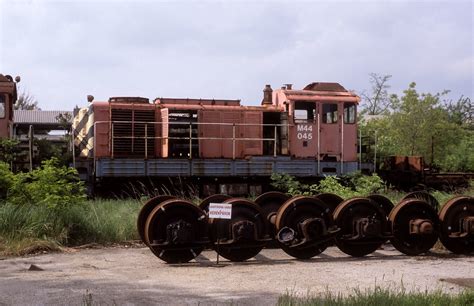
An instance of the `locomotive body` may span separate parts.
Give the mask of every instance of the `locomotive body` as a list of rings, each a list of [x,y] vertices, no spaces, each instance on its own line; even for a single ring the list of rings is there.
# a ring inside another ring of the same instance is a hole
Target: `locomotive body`
[[[5,76],[0,73],[0,138],[10,138],[12,134],[13,114],[13,104],[17,99],[17,95],[16,84],[11,76],[7,75]],[[17,82],[19,79],[17,76]]]
[[[343,174],[358,170],[356,108],[360,98],[336,83],[313,83],[300,90],[292,90],[291,84],[274,91],[267,85],[264,90],[264,97],[261,106],[242,106],[238,100],[156,98],[152,103],[147,98],[133,97],[111,97],[108,102],[91,101],[89,107],[77,111],[73,123],[73,131],[78,157],[74,163],[84,179],[94,182],[116,178],[161,178],[176,177],[201,178],[231,182],[233,178],[269,178],[272,173],[285,173],[299,177],[318,177],[328,174]]]

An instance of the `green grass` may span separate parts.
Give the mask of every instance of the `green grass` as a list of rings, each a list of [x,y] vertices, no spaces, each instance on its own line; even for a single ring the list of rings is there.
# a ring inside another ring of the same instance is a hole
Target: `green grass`
[[[385,289],[378,287],[374,289],[363,291],[356,289],[350,295],[335,294],[328,291],[319,295],[309,295],[302,297],[289,293],[280,296],[277,305],[283,306],[286,305],[300,305],[304,306],[317,305],[331,306],[348,305],[363,306],[367,305],[402,306],[445,305],[474,305],[474,290],[465,291],[459,294],[451,295],[440,291],[428,292],[406,292],[404,289],[398,290]]]
[[[91,243],[107,244],[123,242],[138,239],[138,234],[136,228],[136,219],[142,203],[136,200],[98,200],[90,201],[61,210],[53,210],[44,206],[0,204],[0,253],[15,255],[30,253],[40,250],[56,250],[64,246],[73,246]]]

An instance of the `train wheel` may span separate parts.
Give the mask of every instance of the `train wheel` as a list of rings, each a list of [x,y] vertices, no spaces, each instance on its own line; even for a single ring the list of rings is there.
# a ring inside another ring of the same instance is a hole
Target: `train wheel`
[[[255,199],[255,203],[261,207],[266,220],[268,225],[268,232],[273,240],[276,234],[275,227],[274,225],[276,220],[276,214],[278,210],[290,197],[289,195],[276,191],[266,192],[266,193],[262,194]],[[272,247],[277,247],[274,241]]]
[[[258,254],[269,240],[266,230],[266,221],[263,212],[259,206],[252,202],[244,199],[232,198],[223,202],[232,205],[232,219],[210,219],[211,239],[217,253],[228,260],[238,262],[244,261],[253,257]]]
[[[148,245],[145,240],[145,233],[144,235],[146,221],[149,215],[153,210],[154,208],[163,202],[167,200],[175,198],[175,197],[167,195],[161,195],[152,198],[145,203],[141,209],[138,215],[137,222],[137,229],[140,237],[143,242],[148,246]]]
[[[438,238],[438,228],[439,223],[437,213],[434,207],[423,200],[411,198],[410,199],[402,200],[398,205],[394,207],[389,216],[389,220],[392,225],[392,235],[391,242],[396,249],[405,254],[415,256],[426,252],[430,250],[436,242]]]
[[[315,198],[320,200],[328,206],[330,210],[331,215],[332,214],[338,205],[344,201],[345,200],[341,197],[335,194],[331,193],[322,193],[315,196],[314,195]]]
[[[145,226],[145,241],[155,255],[167,263],[184,263],[189,261],[198,256],[209,242],[207,217],[201,209],[192,203],[184,200],[176,199],[169,199],[155,207],[148,217]]]
[[[383,209],[375,202],[367,198],[353,198],[345,201],[338,206],[334,212],[334,219],[337,226],[341,229],[336,238],[336,244],[340,250],[349,255],[357,257],[364,256],[373,252],[379,248],[387,239],[386,229],[387,217]]]
[[[313,197],[298,196],[290,199],[283,204],[278,211],[275,224],[278,233],[277,238],[281,244],[281,248],[289,255],[300,259],[309,259],[323,252],[332,242],[337,231],[334,226],[334,222],[329,207],[320,200]]]
[[[263,211],[264,215],[267,220],[270,220],[271,216],[275,214],[278,210],[290,197],[290,196],[284,193],[275,191],[271,191],[262,194],[255,199],[255,203],[261,207]]]
[[[385,213],[387,218],[394,206],[390,199],[382,195],[376,194],[372,194],[368,196],[367,197],[367,198],[375,202]]]
[[[415,191],[410,193],[409,193],[403,197],[401,201],[408,199],[417,199],[425,201],[437,211],[439,210],[439,203],[434,196],[429,193],[425,191]]]
[[[221,203],[225,201],[226,200],[232,198],[228,195],[222,194],[213,194],[215,195],[211,195],[202,200],[200,204],[199,205],[200,208],[207,213],[208,213],[210,203]]]
[[[440,223],[440,239],[444,246],[450,251],[457,254],[468,254],[474,252],[474,197],[459,196],[449,200],[442,208],[439,214]]]

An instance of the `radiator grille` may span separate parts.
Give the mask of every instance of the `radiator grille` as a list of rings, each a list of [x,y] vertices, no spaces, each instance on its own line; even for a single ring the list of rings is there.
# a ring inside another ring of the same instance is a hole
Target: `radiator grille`
[[[118,109],[112,109],[113,134],[113,156],[122,156],[143,157],[147,154],[149,156],[153,156],[155,151],[155,125],[150,123],[155,122],[155,114],[154,110],[140,110]],[[147,146],[145,146],[145,130],[146,128],[147,142]]]

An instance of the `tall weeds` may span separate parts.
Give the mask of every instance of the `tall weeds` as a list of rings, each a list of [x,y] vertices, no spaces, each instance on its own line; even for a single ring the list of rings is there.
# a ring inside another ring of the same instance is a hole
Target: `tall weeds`
[[[11,254],[21,254],[32,248],[33,250],[46,248],[53,249],[62,246],[72,246],[91,243],[107,244],[138,239],[136,228],[136,219],[142,203],[136,200],[99,200],[97,201],[88,201],[80,205],[72,206],[66,209],[53,211],[43,206],[4,204],[0,206],[0,252]]]

